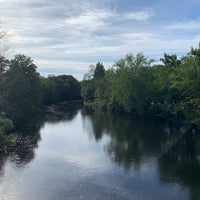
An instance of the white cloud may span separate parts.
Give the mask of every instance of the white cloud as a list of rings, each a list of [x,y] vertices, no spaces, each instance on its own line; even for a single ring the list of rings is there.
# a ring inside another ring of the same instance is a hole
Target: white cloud
[[[69,27],[77,29],[83,29],[96,30],[102,27],[109,25],[108,21],[106,20],[112,16],[112,14],[104,11],[94,10],[95,11],[91,11],[83,13],[78,16],[75,16],[67,18],[65,21],[66,26]]]
[[[151,11],[140,11],[138,12],[134,12],[128,13],[123,16],[122,17],[123,20],[131,20],[142,21],[146,21],[152,17],[153,16],[153,12]]]
[[[173,23],[167,26],[166,25],[166,29],[175,30],[184,30],[188,31],[199,30],[200,28],[200,19],[196,19],[198,20],[192,20],[179,22]]]
[[[15,49],[15,53],[22,53],[32,57],[37,63],[40,69],[42,68],[47,71],[50,68],[52,72],[53,65],[58,70],[56,63],[60,66],[60,70],[66,69],[65,64],[77,73],[80,66],[87,68],[90,64],[98,61],[111,63],[119,59],[127,53],[136,53],[141,51],[152,57],[157,57],[165,52],[172,52],[177,53],[189,50],[190,47],[197,44],[199,39],[197,32],[192,35],[177,34],[177,30],[183,30],[198,31],[200,27],[200,19],[169,24],[164,23],[160,23],[153,21],[158,13],[152,8],[148,8],[144,7],[139,10],[135,8],[121,9],[109,6],[110,0],[106,0],[102,3],[96,1],[87,0],[83,1],[79,0],[59,0],[55,1],[51,0],[0,0],[1,5],[0,10],[0,29],[7,30],[10,36],[10,44],[11,48]],[[72,61],[73,63],[67,63]]]
[[[101,28],[108,28],[109,25],[112,26],[112,24],[118,21],[134,20],[135,21],[147,21],[150,17],[154,16],[153,15],[152,11],[145,11],[126,13],[124,13],[120,14],[115,12],[117,11],[113,10],[104,10],[94,9],[92,10],[88,10],[85,12],[77,16],[73,16],[66,19],[65,22],[66,26],[69,27],[77,29],[83,29],[92,31],[97,30]]]

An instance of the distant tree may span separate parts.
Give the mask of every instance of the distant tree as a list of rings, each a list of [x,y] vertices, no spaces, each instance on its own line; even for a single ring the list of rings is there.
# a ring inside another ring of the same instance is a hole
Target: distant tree
[[[99,79],[103,77],[104,77],[105,73],[105,71],[104,67],[102,63],[98,62],[96,65],[96,67],[94,71],[94,79]]]
[[[84,80],[92,80],[94,77],[95,66],[94,65],[90,65],[89,67],[89,71],[85,74],[84,75],[83,81]]]
[[[176,67],[181,65],[181,60],[180,60],[176,57],[178,56],[174,54],[170,55],[166,54],[168,53],[164,53],[164,57],[160,59],[166,67]]]
[[[9,60],[2,56],[0,56],[0,77],[5,73],[9,66],[9,62],[10,64]]]
[[[66,101],[71,100],[76,100],[81,98],[80,95],[80,84],[73,76],[69,75],[61,75],[59,76],[49,76],[48,78],[44,78],[42,79],[43,87],[43,92],[44,100],[45,104],[50,104],[58,102]]]
[[[144,54],[140,52],[141,53],[137,53],[135,56],[132,54],[128,54],[123,58],[118,61],[114,64],[115,67],[124,68],[132,68],[137,67],[135,68],[143,67],[147,67],[151,65],[154,61],[153,59],[148,59],[148,58],[144,56]]]
[[[188,55],[194,56],[192,57],[195,58],[196,64],[197,62],[200,66],[200,42],[198,48],[191,48],[191,50]]]
[[[93,101],[95,97],[95,93],[98,94],[100,93],[99,90],[101,86],[102,82],[102,78],[103,78],[105,74],[105,70],[103,64],[99,62],[96,65],[96,67],[93,65],[92,64],[89,68],[89,72],[84,75],[84,79],[81,84],[81,95],[84,101]]]
[[[85,102],[88,101],[92,101],[94,100],[94,96],[95,88],[94,81],[92,80],[83,80],[81,84],[81,96]]]

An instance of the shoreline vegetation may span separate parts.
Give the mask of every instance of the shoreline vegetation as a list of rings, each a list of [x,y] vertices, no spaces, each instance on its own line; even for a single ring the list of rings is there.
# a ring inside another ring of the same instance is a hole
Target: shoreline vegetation
[[[80,82],[76,80],[73,76],[69,75],[49,76],[46,78],[41,76],[36,70],[36,66],[31,58],[24,55],[16,55],[13,59],[9,60],[4,57],[0,57],[0,139],[1,143],[0,146],[7,146],[12,145],[16,134],[13,133],[24,135],[24,134],[28,135],[31,134],[38,129],[38,123],[36,123],[42,112],[44,107],[61,102],[68,102],[77,100],[81,100],[80,91]]]
[[[154,64],[153,60],[146,57],[141,52],[135,55],[129,54],[115,63],[112,67],[106,70],[102,63],[98,62],[95,66],[91,66],[88,73],[84,77],[83,81],[79,81],[70,75],[64,75],[43,77],[37,72],[37,68],[32,59],[24,55],[17,55],[10,60],[0,55],[0,148],[6,146],[13,145],[15,132],[28,134],[39,127],[34,127],[36,119],[44,110],[57,118],[63,113],[56,109],[60,106],[68,107],[75,103],[81,104],[92,109],[98,109],[110,112],[114,112],[128,114],[138,117],[155,118],[174,124],[181,124],[184,128],[184,132],[190,129],[195,130],[200,130],[200,44],[197,48],[191,48],[190,52],[185,56],[178,58],[176,54],[169,55],[164,52],[164,57],[160,59],[163,64]]]
[[[107,111],[125,113],[133,115],[137,117],[152,118],[160,119],[173,125],[180,125],[185,128],[180,129],[187,131],[187,130],[198,131],[200,128],[200,46],[197,48],[192,48],[188,54],[179,59],[176,54],[169,55],[164,52],[164,57],[159,60],[163,63],[161,64],[154,64],[152,59],[144,56],[143,53],[139,53],[134,56],[133,54],[127,54],[126,56],[115,63],[112,68],[105,70],[102,63],[97,63],[96,67],[92,67],[81,84],[81,94],[83,98],[85,106],[94,109],[102,109]]]

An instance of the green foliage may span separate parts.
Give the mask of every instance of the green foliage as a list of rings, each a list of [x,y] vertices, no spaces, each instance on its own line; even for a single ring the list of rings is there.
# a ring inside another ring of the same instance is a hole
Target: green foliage
[[[81,95],[84,101],[92,101],[96,98],[97,99],[99,98],[97,97],[103,93],[102,90],[106,89],[105,88],[103,81],[103,79],[105,75],[105,71],[104,67],[102,63],[98,62],[96,65],[96,67],[92,66],[90,66],[89,74],[88,72],[84,77],[86,78],[82,81],[81,86]]]
[[[152,65],[153,60],[147,58],[141,53],[136,54],[136,56],[129,54],[115,63],[112,69],[105,71],[103,76],[97,80],[94,76],[89,80],[84,80],[82,84],[82,95],[86,105],[92,106],[94,108],[101,108],[121,112],[132,113],[141,116],[158,117],[172,122],[181,123],[194,124],[200,128],[200,50],[200,46],[197,48],[192,48],[190,52],[179,60],[176,55],[169,55],[165,53],[164,58],[160,58],[164,65]]]
[[[4,111],[11,120],[17,125],[23,119],[31,118],[31,116],[37,114],[39,111],[40,106],[41,108],[42,102],[41,83],[39,75],[36,71],[36,67],[31,58],[23,55],[18,55],[10,61],[9,69],[7,71],[4,76],[4,79],[1,84],[3,85],[4,94],[2,94],[2,101],[0,106],[2,111]]]
[[[167,55],[169,54],[164,53],[164,58],[159,59],[163,62],[163,63],[165,66],[170,67],[176,67],[181,65],[181,61],[177,59],[177,55],[173,54],[171,55]]]
[[[105,71],[104,67],[102,63],[98,62],[96,65],[96,67],[94,71],[94,79],[102,79],[100,78],[104,77],[105,73]]]
[[[42,81],[43,85],[43,89],[44,103],[47,104],[52,104],[58,102],[73,100],[76,100],[81,98],[80,95],[80,84],[73,76],[69,75],[62,75],[58,76],[50,76],[47,78],[43,78]]]
[[[10,119],[6,118],[4,113],[0,113],[0,148],[5,145],[7,145],[7,146],[11,144],[12,143],[13,135],[11,134],[14,129],[14,127],[13,123]]]
[[[6,118],[4,113],[1,113],[0,116],[0,126],[2,131],[4,131],[4,133],[9,133],[13,131],[14,129],[14,125],[12,121],[10,119]]]
[[[133,68],[137,68],[150,66],[153,62],[154,61],[153,59],[149,59],[143,55],[143,53],[139,52],[141,53],[137,53],[135,57],[133,54],[128,54],[123,58],[116,62],[114,66],[118,67],[119,68],[129,68],[129,69]]]
[[[1,72],[0,77],[0,111],[5,113],[5,116],[12,120],[16,128],[21,131],[30,131],[33,127],[35,123],[35,119],[39,117],[41,110],[42,106],[64,101],[80,99],[80,84],[74,77],[65,75],[48,77],[48,78],[41,77],[36,70],[36,66],[31,58],[24,55],[16,55],[13,60],[8,60],[3,57],[0,57],[0,68]],[[6,124],[8,126],[10,121],[0,118],[0,125],[2,134],[7,132],[4,127]]]
[[[83,80],[81,84],[81,95],[84,101],[93,101],[94,99],[94,88],[95,88],[94,84],[92,80]]]
[[[113,111],[131,113],[140,116],[156,117],[175,122],[183,122],[200,126],[200,46],[197,48],[192,48],[190,52],[179,60],[176,55],[169,55],[165,53],[161,60],[164,65],[153,65],[153,60],[146,57],[141,52],[135,55],[129,54],[115,63],[111,69],[105,70],[103,64],[99,62],[95,66],[91,66],[88,74],[86,74],[84,80],[80,83],[71,75],[50,76],[47,78],[41,77],[36,70],[36,66],[31,58],[23,55],[16,55],[14,59],[8,61],[5,57],[0,57],[0,111],[6,113],[4,117],[0,117],[1,138],[12,128],[12,122],[18,128],[23,124],[27,124],[32,120],[32,125],[34,122],[32,118],[40,112],[42,106],[64,101],[69,101],[83,98],[85,105],[95,108],[107,109]],[[12,120],[5,119],[5,116]]]
[[[4,146],[8,146],[12,143],[13,135],[10,134],[10,135],[3,134],[5,133],[3,131],[0,126],[0,148]]]

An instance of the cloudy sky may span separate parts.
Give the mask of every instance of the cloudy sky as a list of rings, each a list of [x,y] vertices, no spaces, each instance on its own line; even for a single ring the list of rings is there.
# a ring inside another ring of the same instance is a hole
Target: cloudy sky
[[[0,0],[0,30],[6,30],[9,34],[9,45],[11,50],[10,54],[22,53],[31,57],[35,62],[41,75],[56,74],[71,74],[80,80],[88,69],[89,65],[97,63],[98,61],[103,62],[106,67],[110,67],[116,61],[123,57],[128,53],[144,52],[145,55],[158,60],[166,52],[170,54],[174,53],[180,56],[186,54],[192,46],[196,47],[200,40],[200,0],[102,0]]]

